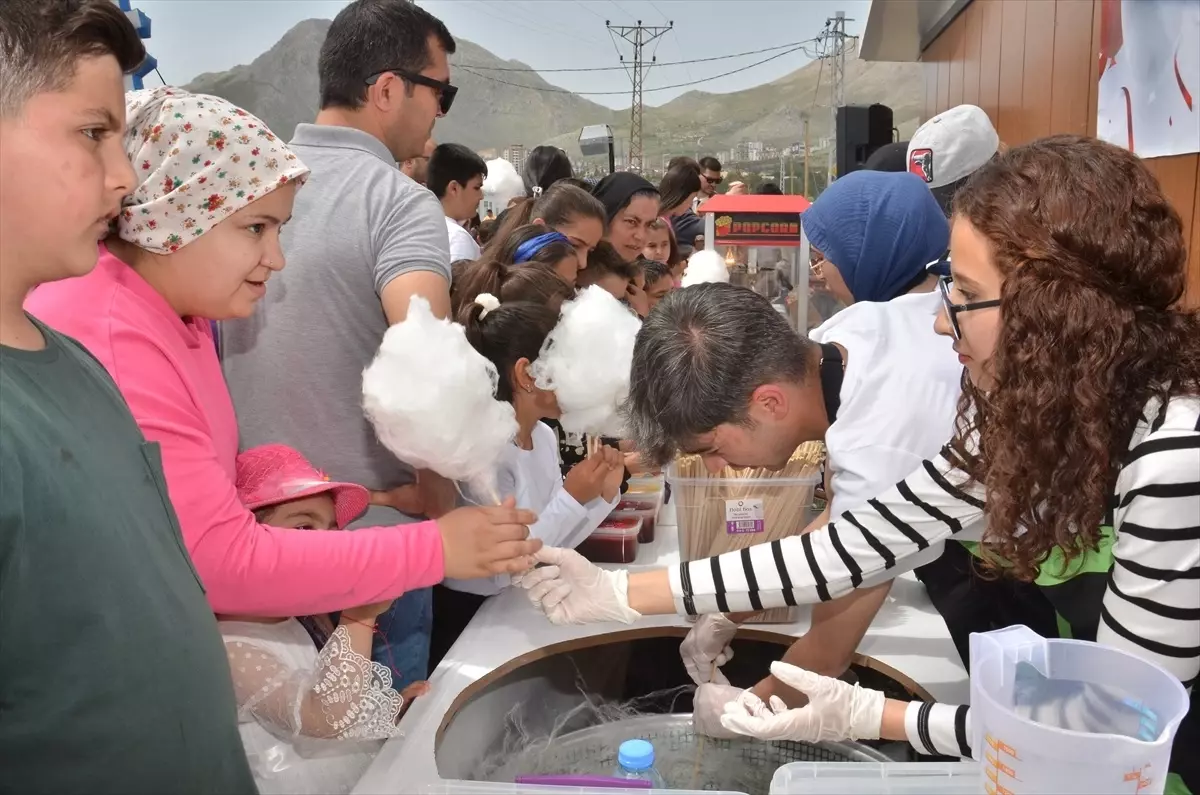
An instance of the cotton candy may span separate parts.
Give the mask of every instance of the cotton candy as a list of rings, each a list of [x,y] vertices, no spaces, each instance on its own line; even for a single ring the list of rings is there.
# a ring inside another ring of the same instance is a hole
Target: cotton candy
[[[547,339],[530,370],[539,388],[554,391],[561,411],[560,423],[567,432],[614,436],[622,436],[623,426],[620,410],[628,395],[634,343],[641,323],[634,313],[601,287],[594,285],[582,291],[577,298],[563,305],[559,321]]]
[[[377,437],[397,458],[419,469],[428,469],[453,480],[468,482],[474,493],[496,496],[495,473],[500,456],[519,430],[512,405],[494,398],[498,377],[496,367],[469,344],[461,325],[433,316],[427,299],[413,295],[406,319],[388,328],[376,357],[363,373],[364,412],[374,426]]]
[[[525,197],[526,189],[524,181],[510,162],[502,159],[495,159],[487,162],[487,175],[482,186],[484,202],[489,202],[494,212],[498,214],[506,209],[512,199]],[[481,209],[481,216],[485,214]]]
[[[697,284],[717,282],[728,283],[730,279],[729,271],[722,256],[715,251],[701,250],[693,253],[688,260],[681,282],[682,288]]]

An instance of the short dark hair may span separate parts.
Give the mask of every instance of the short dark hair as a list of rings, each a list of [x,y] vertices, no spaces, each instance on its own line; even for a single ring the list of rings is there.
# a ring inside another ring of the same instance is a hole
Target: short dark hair
[[[368,88],[366,79],[391,69],[419,73],[430,65],[432,55],[429,41],[432,36],[447,54],[455,53],[455,42],[444,23],[409,0],[355,0],[336,14],[321,48],[318,67],[320,109],[335,107],[357,109],[365,102]]]
[[[17,116],[28,100],[36,94],[62,89],[73,77],[79,60],[86,57],[113,56],[124,74],[130,73],[145,60],[146,50],[133,25],[117,5],[109,0],[3,0],[0,7],[0,117]]]
[[[674,278],[670,266],[666,263],[660,261],[647,259],[642,259],[640,262],[644,276],[646,288],[663,278]]]
[[[671,460],[681,448],[724,423],[747,423],[749,400],[755,389],[767,383],[782,381],[801,382],[808,376],[808,349],[813,343],[797,334],[770,302],[750,289],[719,283],[707,283],[671,291],[644,321],[636,340],[632,363],[630,395],[626,407],[627,420],[639,452],[658,465]]]
[[[627,279],[632,279],[636,276],[638,269],[633,262],[626,262],[611,244],[606,241],[602,241],[588,254],[586,267],[580,270],[577,276],[577,285],[581,288],[593,284],[605,275],[614,274]]]
[[[553,146],[544,145],[533,148],[526,157],[522,171],[522,175],[528,195],[532,196],[536,187],[543,191],[547,190],[558,181],[575,177],[569,158],[563,150]]]
[[[756,195],[782,195],[782,191],[778,185],[773,182],[763,182],[754,192]]]
[[[699,159],[699,164],[702,169],[720,173],[722,170],[722,165],[715,157],[707,156]]]
[[[480,156],[464,145],[452,143],[442,143],[435,148],[429,160],[426,185],[438,199],[444,198],[450,182],[456,182],[465,187],[470,180],[478,175],[486,178],[488,171],[486,164]]]

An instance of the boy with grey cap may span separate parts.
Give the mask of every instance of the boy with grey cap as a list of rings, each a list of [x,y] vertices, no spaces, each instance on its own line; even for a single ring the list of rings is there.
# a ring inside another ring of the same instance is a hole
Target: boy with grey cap
[[[933,117],[920,126],[910,140],[907,152],[908,170],[923,179],[949,217],[953,196],[969,176],[993,158],[1000,150],[1000,139],[986,112],[976,106],[963,104],[955,107]]]

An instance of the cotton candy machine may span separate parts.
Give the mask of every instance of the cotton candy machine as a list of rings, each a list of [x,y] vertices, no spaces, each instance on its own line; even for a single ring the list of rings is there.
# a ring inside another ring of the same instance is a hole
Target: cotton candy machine
[[[790,762],[888,762],[895,758],[889,751],[854,742],[810,744],[784,742],[766,743],[746,739],[720,740],[697,736],[691,727],[692,691],[678,653],[679,635],[646,634],[635,631],[616,633],[625,639],[592,647],[533,654],[467,688],[446,715],[434,749],[438,773],[443,779],[511,784],[519,775],[612,774],[617,746],[626,739],[648,739],[655,745],[658,769],[672,789],[767,793],[774,770]],[[739,637],[734,659],[724,670],[736,686],[752,685],[784,651],[783,643]],[[886,682],[897,697],[923,696],[915,685],[908,686],[864,665],[856,667],[878,687]],[[769,633],[744,633],[764,637]]]

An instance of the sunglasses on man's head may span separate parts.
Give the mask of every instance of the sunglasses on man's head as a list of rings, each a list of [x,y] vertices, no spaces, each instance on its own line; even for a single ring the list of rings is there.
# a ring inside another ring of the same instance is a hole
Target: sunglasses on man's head
[[[458,88],[447,81],[441,81],[427,76],[398,69],[387,69],[368,77],[365,81],[367,85],[373,85],[385,74],[391,73],[410,83],[431,88],[437,92],[439,101],[439,110],[442,116],[448,114],[453,104]]]

